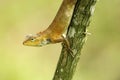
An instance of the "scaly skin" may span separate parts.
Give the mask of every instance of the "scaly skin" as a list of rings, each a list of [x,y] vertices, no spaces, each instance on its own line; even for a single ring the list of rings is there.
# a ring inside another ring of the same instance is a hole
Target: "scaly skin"
[[[53,21],[51,24],[45,31],[37,33],[36,35],[29,35],[27,39],[28,40],[26,40],[22,43],[27,46],[42,46],[48,44],[57,43],[61,42],[66,41],[63,35],[63,34],[68,27],[71,20],[71,19],[75,5],[75,4],[77,0],[63,0],[63,1]]]

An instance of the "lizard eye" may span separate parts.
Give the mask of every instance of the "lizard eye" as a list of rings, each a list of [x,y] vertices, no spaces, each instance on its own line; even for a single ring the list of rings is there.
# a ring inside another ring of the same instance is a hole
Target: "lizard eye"
[[[33,42],[34,40],[35,42],[35,38],[34,38],[29,39]]]

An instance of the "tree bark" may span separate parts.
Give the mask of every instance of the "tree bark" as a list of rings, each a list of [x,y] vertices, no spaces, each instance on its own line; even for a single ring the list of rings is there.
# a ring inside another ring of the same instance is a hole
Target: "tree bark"
[[[86,35],[87,31],[86,33],[86,28],[88,27],[90,22],[90,18],[94,12],[94,10],[95,4],[97,0],[77,0],[77,3],[76,3],[72,19],[67,32],[67,37],[70,44],[70,47],[73,53],[74,57],[73,58],[70,54],[70,51],[67,51],[65,47],[65,45],[63,45],[63,46],[59,60],[57,66],[53,79],[54,80],[71,80],[73,76],[76,69],[77,64],[80,58],[81,50],[83,46],[83,45],[85,42]]]

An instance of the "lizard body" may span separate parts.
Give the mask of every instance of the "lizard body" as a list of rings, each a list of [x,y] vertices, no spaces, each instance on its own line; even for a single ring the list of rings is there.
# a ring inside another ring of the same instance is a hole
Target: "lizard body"
[[[47,44],[56,43],[62,42],[65,41],[64,38],[63,34],[68,27],[71,20],[72,15],[74,10],[75,4],[77,0],[63,0],[63,1],[53,21],[50,25],[45,31],[37,33],[38,34],[33,35],[29,35],[27,36],[27,40],[26,40],[22,43],[27,46],[42,46]]]

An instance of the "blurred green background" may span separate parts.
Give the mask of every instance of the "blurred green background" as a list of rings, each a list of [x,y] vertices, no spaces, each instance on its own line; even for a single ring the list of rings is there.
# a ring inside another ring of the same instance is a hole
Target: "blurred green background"
[[[0,0],[0,80],[52,80],[53,75],[55,71],[56,65],[59,58],[61,48],[61,44],[48,45],[43,47],[31,47],[23,46],[22,43],[24,41],[25,35],[31,33],[33,34],[42,31],[48,27],[48,26],[52,21],[62,1],[63,0]],[[120,25],[120,9],[119,11],[120,5],[120,0],[100,0],[97,3],[94,15],[92,17],[91,23],[88,29],[90,31],[87,31],[93,34],[89,36],[88,37],[83,49],[82,50],[81,58],[77,67],[77,69],[74,77],[73,80],[120,80]]]

